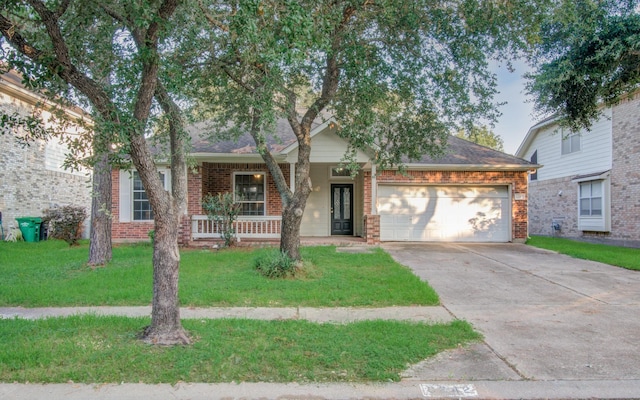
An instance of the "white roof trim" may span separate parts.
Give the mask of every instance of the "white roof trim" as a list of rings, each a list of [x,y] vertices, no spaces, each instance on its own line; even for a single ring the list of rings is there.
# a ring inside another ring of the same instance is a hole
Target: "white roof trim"
[[[543,120],[532,126],[528,131],[525,137],[514,155],[520,158],[524,158],[525,154],[525,150],[527,150],[533,140],[535,136],[542,128],[555,124],[559,119],[556,115],[543,119]]]
[[[600,173],[589,174],[581,175],[573,179],[572,180],[573,183],[579,183],[588,181],[603,180],[609,178],[611,170]]]
[[[310,137],[312,138],[319,133],[323,131],[333,123],[337,125],[336,120],[332,117],[323,123],[312,129],[310,133]],[[286,155],[299,147],[297,140],[296,141],[282,150],[280,154]]]

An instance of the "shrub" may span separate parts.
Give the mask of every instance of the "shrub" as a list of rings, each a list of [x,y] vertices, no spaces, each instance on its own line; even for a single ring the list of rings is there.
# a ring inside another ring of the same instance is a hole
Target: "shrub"
[[[284,253],[278,250],[271,250],[260,253],[255,260],[255,268],[264,276],[270,278],[286,278],[295,276],[298,269],[298,263],[293,259],[289,257],[287,253]]]
[[[225,247],[230,247],[234,245],[236,241],[235,230],[235,222],[241,210],[241,204],[235,202],[233,194],[228,192],[224,192],[216,195],[207,195],[202,204],[204,210],[208,213],[208,218],[217,223],[217,227],[224,242]]]
[[[48,237],[65,240],[70,245],[75,245],[81,237],[83,229],[84,220],[88,217],[84,208],[79,206],[62,206],[44,210],[44,215],[43,222],[48,225]]]

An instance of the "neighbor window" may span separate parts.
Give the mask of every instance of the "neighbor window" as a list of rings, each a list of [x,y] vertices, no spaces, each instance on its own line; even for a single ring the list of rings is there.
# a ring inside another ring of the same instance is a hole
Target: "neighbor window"
[[[561,153],[564,155],[579,151],[581,148],[581,135],[578,133],[571,133],[566,136],[563,132],[562,143],[562,149]]]
[[[538,163],[537,158],[537,149],[531,156],[530,161],[532,164],[536,164]],[[536,172],[534,172],[529,175],[531,181],[534,181],[538,179],[537,170],[534,171]]]
[[[133,171],[133,183],[132,187],[133,191],[133,220],[139,221],[152,220],[154,219],[153,212],[150,202],[146,193],[139,175],[137,171]],[[165,176],[165,172],[159,172],[159,176],[164,188],[166,188]]]
[[[265,215],[265,173],[248,173],[246,174],[234,174],[234,185],[235,201],[242,205],[240,215]]]
[[[580,216],[602,216],[603,206],[603,181],[592,181],[588,182],[580,183]]]

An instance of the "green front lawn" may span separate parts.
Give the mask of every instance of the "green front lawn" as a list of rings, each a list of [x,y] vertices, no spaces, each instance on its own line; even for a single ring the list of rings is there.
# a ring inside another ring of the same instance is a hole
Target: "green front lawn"
[[[640,270],[640,249],[589,243],[561,238],[546,237],[538,236],[533,236],[526,241],[528,245],[551,250],[577,258],[600,262],[633,270]]]
[[[181,253],[180,296],[182,306],[272,306],[341,307],[348,306],[379,307],[398,305],[434,305],[439,303],[437,294],[406,267],[398,264],[386,253],[378,248],[371,254],[338,253],[332,246],[302,248],[302,253],[306,263],[305,275],[295,280],[269,280],[255,271],[252,265],[257,252],[272,249],[186,250]],[[152,296],[152,249],[149,244],[118,246],[114,248],[113,261],[106,267],[92,269],[85,265],[88,255],[88,244],[72,248],[62,241],[46,241],[36,243],[14,242],[0,242],[0,305],[34,307],[120,305],[150,305]]]
[[[299,320],[267,321],[229,319],[217,320],[184,320],[183,325],[196,339],[192,346],[162,347],[146,345],[136,339],[136,333],[149,323],[149,319],[139,318],[81,316],[32,321],[22,320],[0,320],[0,382],[24,382],[131,383],[220,382],[269,382],[398,381],[400,373],[410,364],[416,363],[443,350],[480,339],[468,324],[461,321],[435,325],[390,321],[367,321],[343,325],[317,324]]]

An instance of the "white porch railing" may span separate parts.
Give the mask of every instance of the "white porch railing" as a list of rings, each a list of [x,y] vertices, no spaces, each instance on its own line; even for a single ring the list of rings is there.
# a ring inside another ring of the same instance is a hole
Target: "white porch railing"
[[[239,238],[259,238],[263,239],[272,238],[280,238],[281,228],[281,216],[239,216],[235,223],[236,236]],[[192,215],[191,220],[192,227],[191,231],[193,239],[221,239],[221,234],[219,224],[211,220],[205,215]]]

